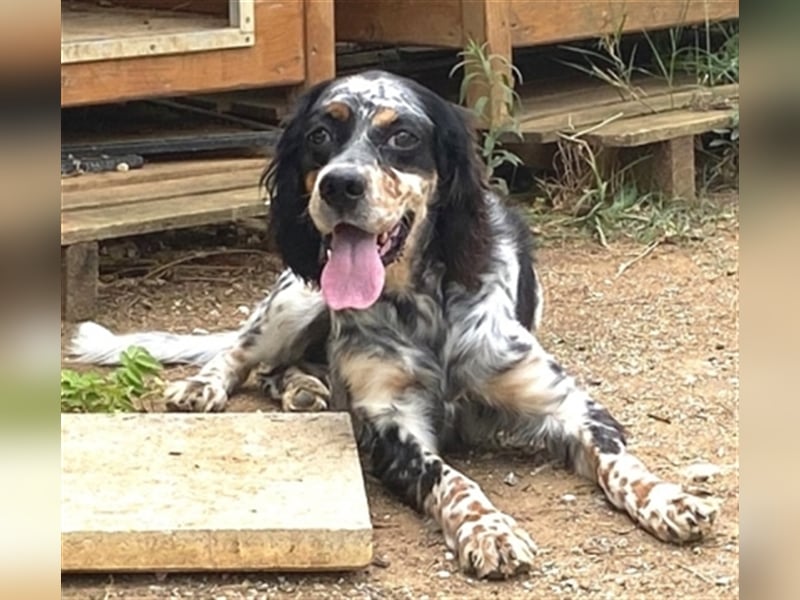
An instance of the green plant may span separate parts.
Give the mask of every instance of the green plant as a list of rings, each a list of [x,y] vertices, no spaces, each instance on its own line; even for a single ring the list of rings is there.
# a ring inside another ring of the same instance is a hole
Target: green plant
[[[163,367],[145,349],[138,347],[131,347],[121,354],[119,367],[109,374],[103,375],[91,372],[81,373],[68,369],[61,369],[61,410],[65,412],[128,412],[137,410],[134,401],[158,392],[163,386],[163,382],[157,377]]]
[[[487,126],[482,133],[480,144],[480,152],[486,166],[488,182],[506,195],[508,191],[505,181],[495,176],[496,169],[503,164],[509,163],[516,168],[522,164],[520,157],[503,146],[504,139],[513,138],[522,139],[519,121],[515,114],[521,102],[519,95],[515,90],[515,80],[521,83],[522,79],[521,73],[505,56],[488,53],[488,44],[479,44],[473,40],[469,40],[464,50],[458,54],[462,58],[449,73],[452,78],[460,69],[464,72],[459,91],[459,103],[467,106],[470,89],[480,89],[471,109],[479,121]],[[505,119],[499,124],[492,117],[492,98],[495,94],[495,102],[500,101],[505,109]]]
[[[643,90],[634,84],[633,77],[640,70],[636,65],[637,45],[632,46],[629,57],[625,58],[622,43],[625,19],[624,15],[612,31],[601,36],[598,40],[595,49],[567,45],[560,48],[584,58],[585,64],[561,60],[563,64],[600,80],[606,83],[615,89],[623,100],[633,99],[643,101],[645,94]]]

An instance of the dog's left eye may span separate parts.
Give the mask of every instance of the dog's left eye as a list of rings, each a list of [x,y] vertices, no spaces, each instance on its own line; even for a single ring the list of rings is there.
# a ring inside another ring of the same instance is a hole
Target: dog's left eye
[[[417,145],[419,138],[412,133],[406,130],[400,130],[392,135],[388,140],[388,145],[394,148],[401,149],[410,149]]]

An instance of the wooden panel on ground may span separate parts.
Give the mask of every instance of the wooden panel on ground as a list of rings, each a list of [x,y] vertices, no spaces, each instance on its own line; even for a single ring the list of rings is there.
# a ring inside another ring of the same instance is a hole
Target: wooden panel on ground
[[[78,321],[91,318],[94,313],[97,296],[99,265],[98,243],[93,241],[75,244],[62,249],[61,288],[61,309],[65,319],[72,321]]]
[[[350,420],[346,413],[295,414],[255,413],[206,415],[154,414],[61,415],[62,474],[61,487],[62,571],[142,571],[257,570],[344,570],[366,567],[372,558],[372,534],[367,500]]]

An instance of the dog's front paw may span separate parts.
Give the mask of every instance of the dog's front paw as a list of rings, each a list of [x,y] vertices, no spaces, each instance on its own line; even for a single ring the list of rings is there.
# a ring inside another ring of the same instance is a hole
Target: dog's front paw
[[[314,376],[293,367],[281,372],[262,372],[257,374],[258,384],[264,394],[276,401],[280,401],[282,410],[286,412],[318,412],[328,410],[330,395],[329,389],[321,380]]]
[[[719,502],[715,499],[699,497],[684,491],[680,485],[660,481],[649,491],[646,501],[642,506],[639,517],[641,525],[662,541],[677,543],[693,542],[708,538],[719,512]]]
[[[317,412],[327,410],[330,394],[326,386],[316,378],[309,375],[296,376],[287,381],[286,387],[281,397],[282,409],[288,412]]]
[[[220,381],[213,379],[205,379],[197,377],[176,381],[170,384],[165,391],[166,403],[167,410],[175,412],[219,412],[225,409],[228,397],[227,391]]]
[[[530,570],[537,550],[536,545],[526,531],[519,526],[513,518],[499,511],[493,510],[480,515],[477,519],[465,521],[457,531],[458,558],[461,568],[468,573],[473,573],[480,578],[508,578]]]

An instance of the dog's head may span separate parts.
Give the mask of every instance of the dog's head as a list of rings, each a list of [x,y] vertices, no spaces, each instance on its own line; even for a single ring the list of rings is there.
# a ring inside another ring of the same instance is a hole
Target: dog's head
[[[279,250],[286,263],[300,276],[319,283],[331,309],[367,308],[377,300],[386,285],[407,285],[414,257],[434,256],[445,264],[447,278],[469,286],[475,283],[486,250],[485,221],[485,186],[471,128],[463,111],[413,81],[383,72],[370,72],[321,83],[310,90],[300,101],[277,146],[276,157],[264,175],[271,197],[271,222]]]

